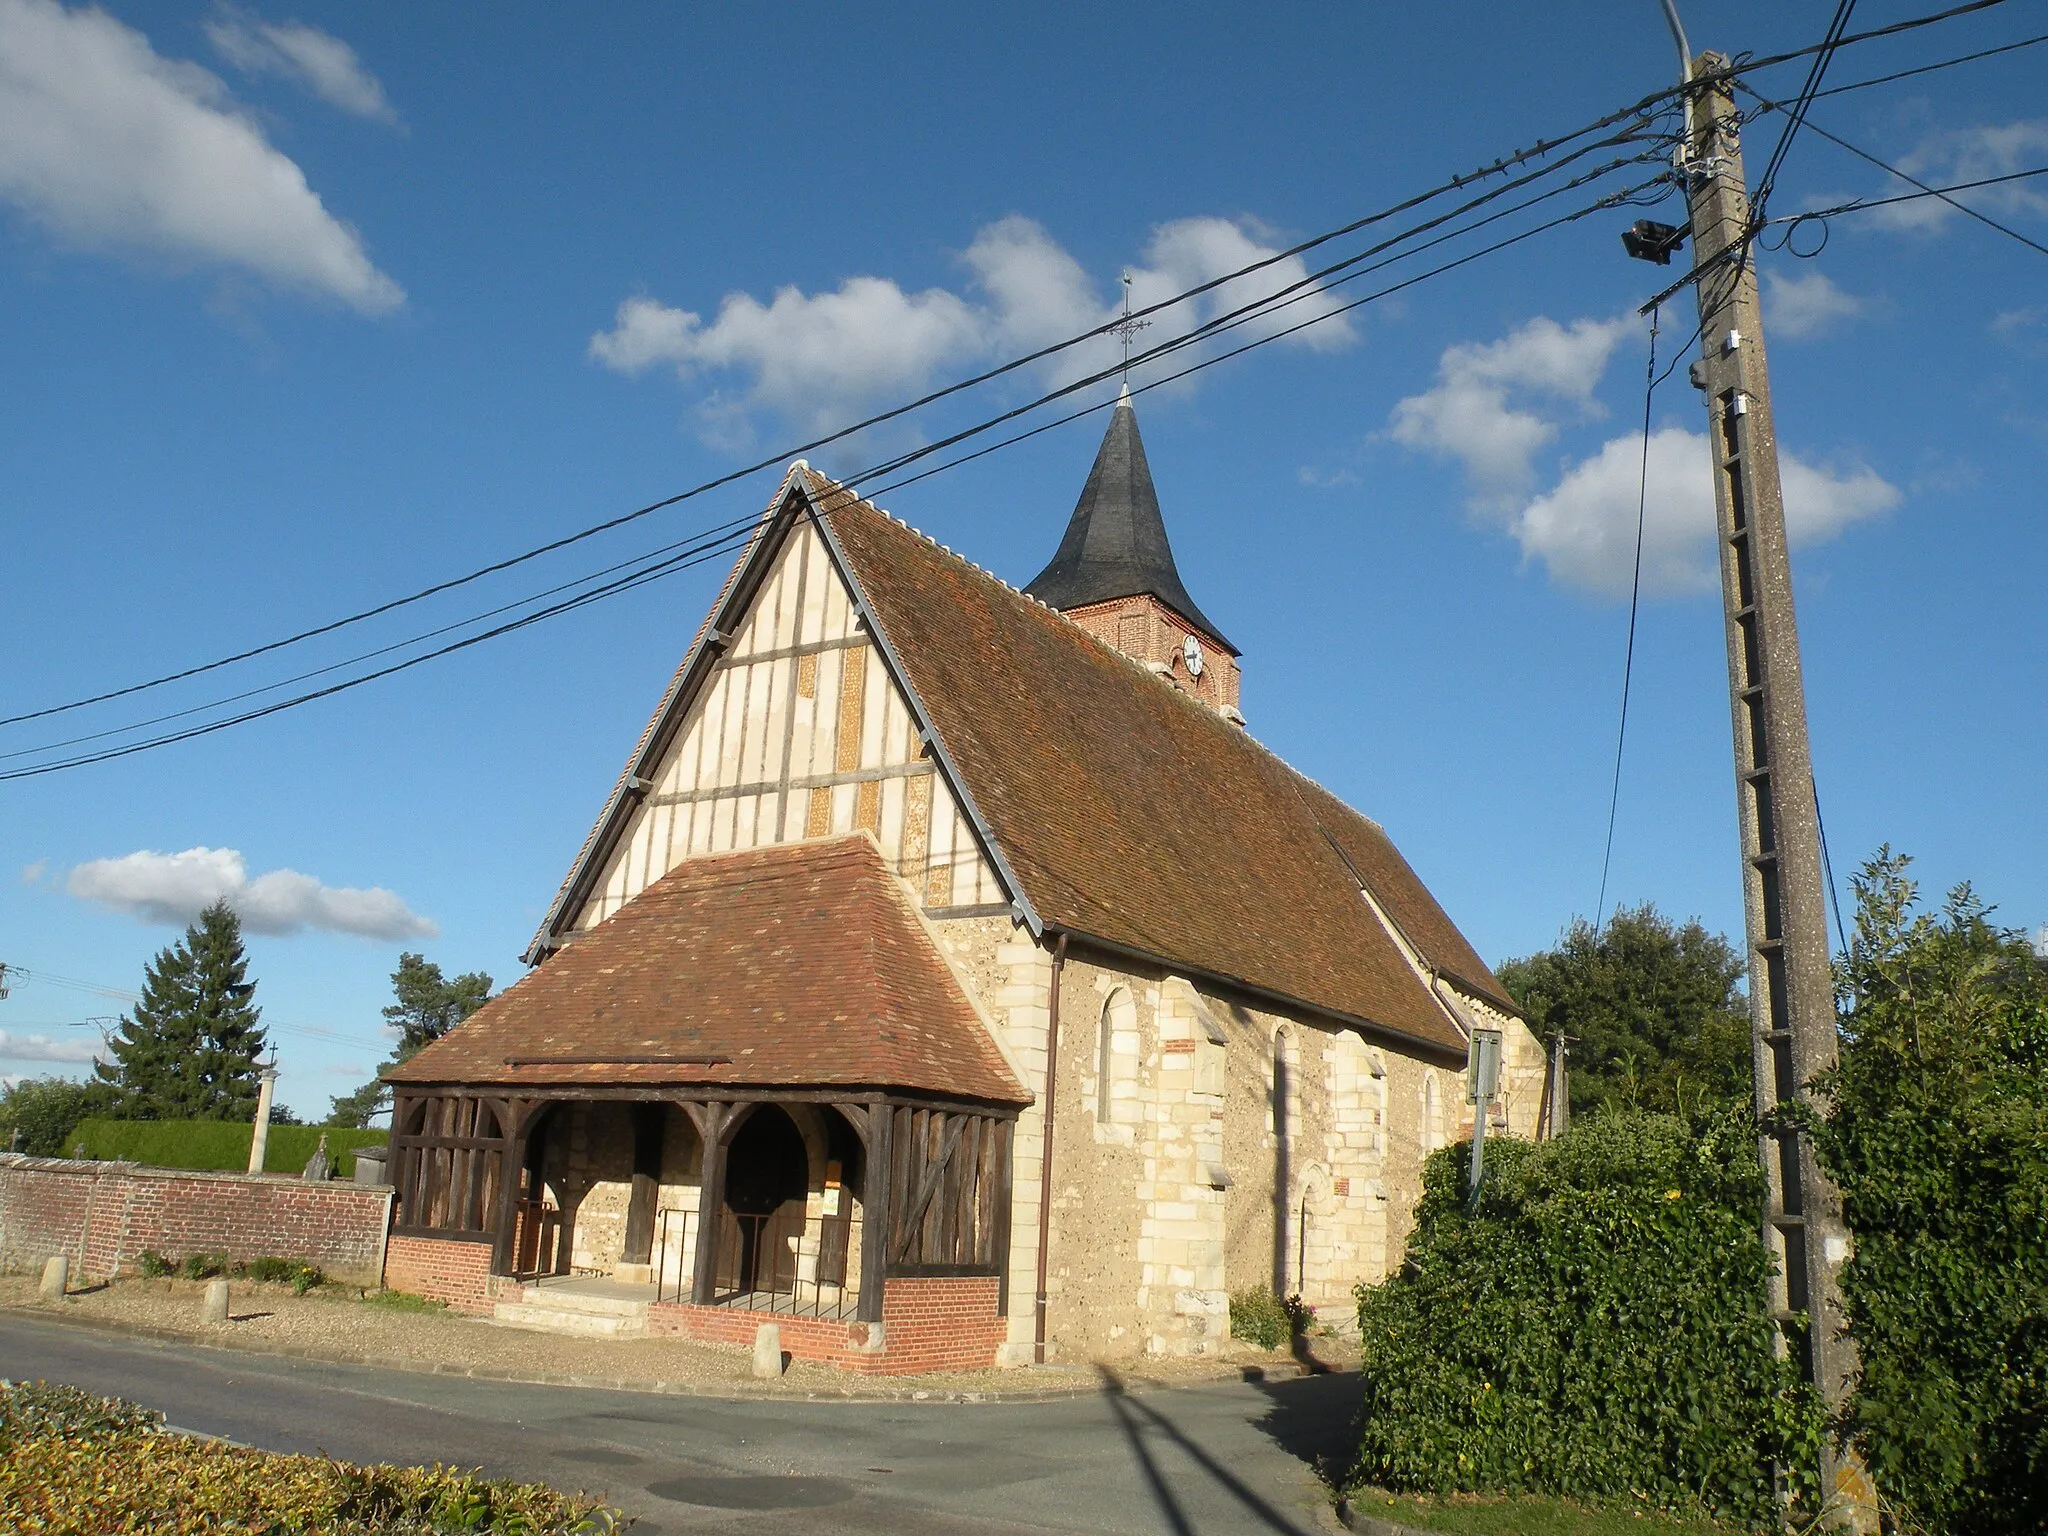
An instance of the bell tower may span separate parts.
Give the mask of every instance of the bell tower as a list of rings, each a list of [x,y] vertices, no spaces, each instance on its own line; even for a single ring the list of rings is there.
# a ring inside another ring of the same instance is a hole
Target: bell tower
[[[1023,589],[1174,685],[1239,723],[1240,654],[1190,598],[1177,571],[1128,389],[1120,396],[1073,515],[1052,561]]]

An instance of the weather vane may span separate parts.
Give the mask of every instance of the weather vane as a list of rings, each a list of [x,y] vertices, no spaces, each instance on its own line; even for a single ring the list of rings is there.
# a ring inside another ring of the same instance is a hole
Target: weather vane
[[[1132,343],[1138,332],[1149,327],[1151,322],[1146,319],[1133,317],[1131,307],[1132,276],[1126,269],[1122,275],[1123,294],[1121,318],[1109,328],[1110,333],[1121,341],[1123,349],[1122,369],[1127,381]]]

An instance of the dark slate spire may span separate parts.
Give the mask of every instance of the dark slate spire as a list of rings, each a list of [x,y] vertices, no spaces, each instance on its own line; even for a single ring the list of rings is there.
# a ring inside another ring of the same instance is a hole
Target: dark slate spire
[[[1053,608],[1064,610],[1140,594],[1151,594],[1235,657],[1237,650],[1203,614],[1186,591],[1175,564],[1128,390],[1118,400],[1077,506],[1053,559],[1024,590]]]

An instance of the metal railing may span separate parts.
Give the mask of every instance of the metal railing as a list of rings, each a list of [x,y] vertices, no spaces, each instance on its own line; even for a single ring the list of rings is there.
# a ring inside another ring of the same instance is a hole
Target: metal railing
[[[778,1315],[840,1320],[852,1318],[858,1309],[858,1287],[817,1278],[828,1218],[742,1215],[726,1209],[714,1229],[719,1246],[711,1305]],[[698,1212],[684,1208],[660,1211],[656,1253],[656,1300],[685,1303],[691,1298],[694,1265],[682,1261],[694,1253],[693,1232]]]

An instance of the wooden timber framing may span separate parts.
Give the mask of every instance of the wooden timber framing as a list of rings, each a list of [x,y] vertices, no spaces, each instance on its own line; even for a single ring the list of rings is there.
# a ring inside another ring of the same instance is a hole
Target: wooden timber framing
[[[511,1275],[521,1179],[534,1129],[547,1108],[576,1101],[625,1103],[639,1110],[670,1103],[685,1111],[703,1142],[698,1231],[717,1232],[734,1136],[762,1105],[802,1103],[835,1109],[855,1132],[863,1153],[860,1320],[880,1321],[884,1280],[894,1276],[1007,1274],[1016,1107],[878,1090],[748,1087],[683,1089],[664,1085],[545,1086],[510,1093],[450,1086],[400,1093],[394,1105],[393,1181],[397,1194],[393,1230],[400,1235],[491,1243],[493,1275]],[[695,1305],[711,1305],[716,1294],[717,1243],[699,1243],[689,1293]]]

